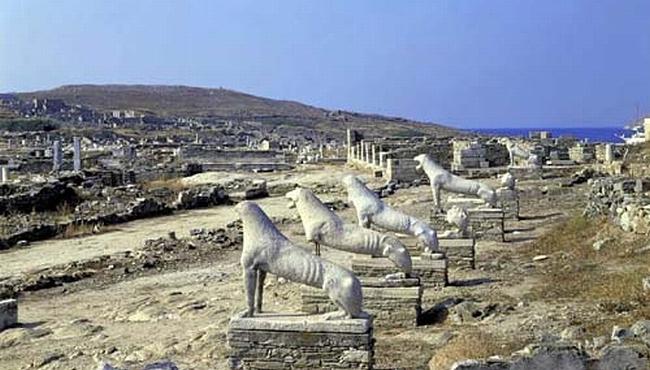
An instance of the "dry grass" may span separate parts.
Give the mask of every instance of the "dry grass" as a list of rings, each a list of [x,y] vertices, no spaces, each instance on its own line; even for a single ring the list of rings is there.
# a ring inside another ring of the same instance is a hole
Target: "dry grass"
[[[106,231],[102,225],[93,224],[87,223],[72,223],[66,226],[65,230],[59,237],[66,239],[73,238],[95,234]]]
[[[552,257],[538,268],[540,284],[533,289],[528,298],[532,300],[545,300],[558,301],[583,307],[592,307],[588,310],[589,319],[581,323],[590,335],[602,335],[611,329],[612,325],[625,325],[641,319],[650,317],[650,294],[644,293],[642,287],[642,279],[650,274],[650,252],[637,252],[649,243],[647,237],[624,232],[604,219],[591,220],[576,216],[563,223],[533,243],[523,254],[528,257],[539,254],[546,254]],[[608,238],[608,241],[601,250],[594,250],[593,242]]]
[[[66,203],[63,203],[58,205],[56,210],[53,215],[54,220],[57,222],[62,222],[67,221],[71,219],[74,213],[74,209],[70,204]]]
[[[521,349],[523,341],[518,338],[512,338],[504,339],[483,331],[478,330],[474,330],[463,333],[454,338],[444,347],[437,352],[431,359],[429,363],[429,368],[433,370],[449,370],[454,362],[470,359],[484,359],[493,356],[499,356],[506,357],[511,355],[515,351]]]

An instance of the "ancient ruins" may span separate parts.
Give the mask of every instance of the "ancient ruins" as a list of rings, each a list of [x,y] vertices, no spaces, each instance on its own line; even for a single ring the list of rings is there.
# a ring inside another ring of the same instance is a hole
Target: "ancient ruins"
[[[15,129],[20,121],[0,130],[0,368],[17,369],[314,369],[642,369],[650,365],[648,332],[650,194],[647,144],[594,143],[532,131],[528,137],[504,137],[443,129],[409,135],[375,134],[369,121],[404,127],[408,122],[341,111],[317,111],[308,116],[311,123],[338,123],[337,130],[297,129],[289,124],[271,130],[267,122],[287,116],[241,117],[158,116],[135,109],[99,109],[54,98],[1,95],[1,107],[22,119],[36,120],[32,129]]]

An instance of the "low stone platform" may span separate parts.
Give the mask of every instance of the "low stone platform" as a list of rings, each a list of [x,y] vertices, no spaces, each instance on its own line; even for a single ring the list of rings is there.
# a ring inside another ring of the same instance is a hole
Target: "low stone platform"
[[[504,214],[503,209],[497,208],[476,208],[472,209],[467,209],[469,220],[468,233],[478,240],[490,240],[502,242],[505,241],[504,230]],[[454,225],[449,224],[446,220],[446,214],[435,211],[431,210],[430,225],[437,230],[454,229]]]
[[[444,230],[448,230],[454,228],[454,225],[447,222],[446,218],[446,214],[442,212],[436,212],[432,207],[430,215],[430,226],[439,232]]]
[[[439,258],[433,259],[422,257],[412,257],[412,266],[413,274],[420,278],[420,281],[423,288],[440,288],[448,285],[447,264],[447,260],[442,254]],[[362,280],[366,278],[382,278],[389,274],[397,273],[397,269],[391,261],[386,258],[373,258],[365,256],[354,257],[351,263],[351,268]]]
[[[497,189],[497,204],[504,212],[504,218],[508,220],[519,220],[519,209],[520,211],[519,195],[517,190],[503,189]]]
[[[502,209],[496,208],[476,208],[476,209],[467,209],[469,215],[470,227],[475,239],[496,241],[501,242],[505,242],[504,231],[504,213]]]
[[[444,203],[444,209],[448,210],[454,206],[466,209],[477,208],[481,207],[486,205],[486,202],[479,198],[471,197],[448,197]]]
[[[227,335],[227,340],[231,351],[228,361],[230,369],[249,369],[253,370],[272,369],[372,369],[374,360],[373,320],[366,319],[325,320],[322,315],[264,313],[250,318],[235,318],[231,319]]]
[[[516,166],[508,167],[507,171],[513,175],[516,179],[523,180],[541,180],[543,177],[543,172],[544,172],[542,167],[534,167]]]
[[[416,326],[421,313],[422,289],[419,279],[415,278],[392,280],[386,280],[382,278],[361,278],[364,310],[373,315],[375,324],[382,327],[405,327]],[[337,308],[331,301],[324,291],[305,286],[301,288],[302,311],[311,314],[335,311]]]
[[[17,302],[14,298],[0,301],[0,331],[17,324],[18,316],[18,311]]]
[[[476,268],[475,256],[476,258],[476,252],[475,248],[476,242],[474,238],[438,238],[440,248],[446,255],[448,262],[448,266],[453,267],[468,267],[472,269]]]

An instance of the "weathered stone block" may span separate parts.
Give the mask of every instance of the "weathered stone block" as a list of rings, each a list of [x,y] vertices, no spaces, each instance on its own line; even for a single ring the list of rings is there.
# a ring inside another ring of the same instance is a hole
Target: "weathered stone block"
[[[17,301],[14,299],[9,299],[7,300],[0,301],[0,331],[5,329],[16,324],[18,317],[18,312]]]
[[[372,369],[374,360],[373,320],[369,319],[326,320],[320,315],[262,313],[250,318],[233,318],[230,323],[227,338],[231,353],[228,360],[230,368],[237,369]]]
[[[519,209],[520,205],[519,200],[519,195],[517,190],[503,189],[497,189],[497,206],[504,210],[504,215],[505,219],[514,220],[519,220]]]
[[[505,241],[504,234],[504,213],[502,209],[477,208],[475,209],[468,209],[470,223],[470,227],[475,239],[489,240],[503,242]]]
[[[385,280],[381,278],[367,278],[361,279],[363,294],[363,304],[364,310],[373,315],[375,323],[383,327],[403,327],[416,326],[421,312],[422,288],[419,279],[413,278],[407,279]],[[305,286],[301,288],[302,311],[308,313],[323,313],[338,310],[324,291]]]
[[[474,269],[475,267],[475,243],[476,245],[475,239],[471,238],[456,239],[448,238],[438,238],[440,248],[445,254],[447,258],[449,266],[458,267],[468,267]]]
[[[448,284],[447,265],[447,259],[443,257],[439,259],[431,259],[419,257],[412,257],[412,268],[413,274],[420,278],[420,281],[423,288],[432,288],[443,287]],[[393,263],[386,258],[370,258],[362,256],[353,258],[351,265],[352,270],[361,278],[382,278],[389,274],[398,272]]]
[[[490,240],[502,242],[505,241],[504,234],[504,213],[502,209],[498,208],[476,208],[467,210],[469,217],[469,224],[468,231],[475,239]],[[437,230],[453,229],[455,227],[446,221],[446,215],[432,210],[430,220],[430,225]]]

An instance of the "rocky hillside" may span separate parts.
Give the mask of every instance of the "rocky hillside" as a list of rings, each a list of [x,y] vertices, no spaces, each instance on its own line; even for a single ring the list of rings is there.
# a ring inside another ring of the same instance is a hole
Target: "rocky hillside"
[[[340,111],[330,111],[296,102],[270,99],[221,88],[215,89],[181,86],[137,85],[68,85],[49,90],[15,94],[24,99],[41,98],[52,98],[61,99],[68,104],[80,104],[99,111],[120,110],[134,110],[138,112],[163,117],[188,117],[226,119],[253,120],[278,126],[326,131],[339,135],[347,128],[353,128],[377,136],[411,136],[424,135],[447,136],[459,134],[457,130],[440,125],[412,121],[400,118]]]

